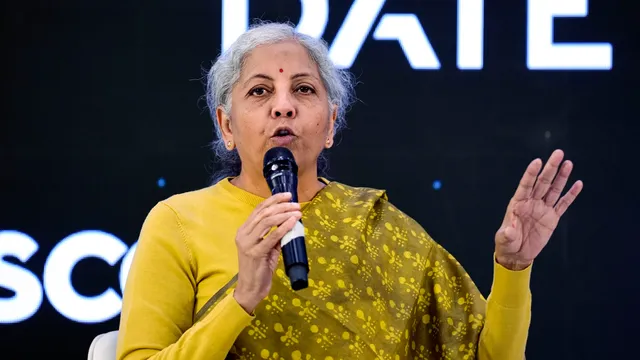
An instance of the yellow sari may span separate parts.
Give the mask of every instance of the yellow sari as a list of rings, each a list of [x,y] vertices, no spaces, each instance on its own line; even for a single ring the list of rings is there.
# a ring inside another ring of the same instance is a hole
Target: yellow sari
[[[227,358],[236,359],[475,359],[480,332],[484,324],[485,300],[459,263],[444,249],[432,240],[419,224],[389,203],[384,191],[351,187],[332,181],[302,210],[310,268],[308,289],[293,292],[281,261],[275,275],[270,295],[256,308],[254,320],[237,339]],[[226,294],[232,291],[236,277],[195,316],[197,322]]]

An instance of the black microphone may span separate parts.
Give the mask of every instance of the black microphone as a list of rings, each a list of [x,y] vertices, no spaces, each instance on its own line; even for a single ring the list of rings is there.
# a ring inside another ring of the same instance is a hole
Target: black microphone
[[[298,202],[297,190],[298,184],[297,174],[298,168],[293,155],[291,151],[284,147],[275,147],[267,151],[264,157],[264,161],[263,174],[273,195],[278,193],[289,192],[292,194],[291,202]],[[281,240],[283,256],[286,274],[290,279],[292,290],[300,290],[308,287],[308,274],[309,270],[304,233],[304,228],[301,221],[298,221],[292,229]]]

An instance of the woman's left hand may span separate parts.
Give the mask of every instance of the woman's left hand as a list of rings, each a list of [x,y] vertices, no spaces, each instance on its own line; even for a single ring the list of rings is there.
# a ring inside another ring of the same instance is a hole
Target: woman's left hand
[[[511,270],[521,270],[529,266],[547,244],[561,217],[583,189],[583,182],[576,181],[566,194],[560,198],[562,192],[572,171],[573,165],[571,161],[563,161],[564,154],[562,150],[557,150],[552,153],[541,174],[542,163],[540,159],[533,160],[527,168],[514,195],[509,204],[502,225],[495,235],[496,247],[495,254],[497,263]]]

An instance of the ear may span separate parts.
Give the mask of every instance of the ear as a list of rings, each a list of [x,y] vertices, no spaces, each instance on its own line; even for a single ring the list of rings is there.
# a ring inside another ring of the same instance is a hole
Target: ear
[[[216,110],[216,120],[218,124],[219,129],[221,129],[223,140],[225,144],[229,144],[229,141],[232,145],[234,144],[232,131],[230,117],[224,110],[220,105]],[[229,148],[229,146],[226,147]]]
[[[338,107],[334,105],[333,110],[330,117],[328,134],[327,135],[327,140],[325,146],[326,148],[330,148],[333,144],[335,133],[334,134],[335,127],[335,123],[337,118],[338,112]]]

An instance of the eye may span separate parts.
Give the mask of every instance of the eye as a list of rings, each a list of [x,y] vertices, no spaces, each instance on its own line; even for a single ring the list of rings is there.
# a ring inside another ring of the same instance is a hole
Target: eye
[[[297,91],[304,94],[311,94],[315,92],[314,89],[309,86],[304,85],[300,85],[296,90]]]
[[[261,87],[256,87],[249,91],[249,95],[257,96],[261,96],[265,95],[267,91],[265,88]]]

